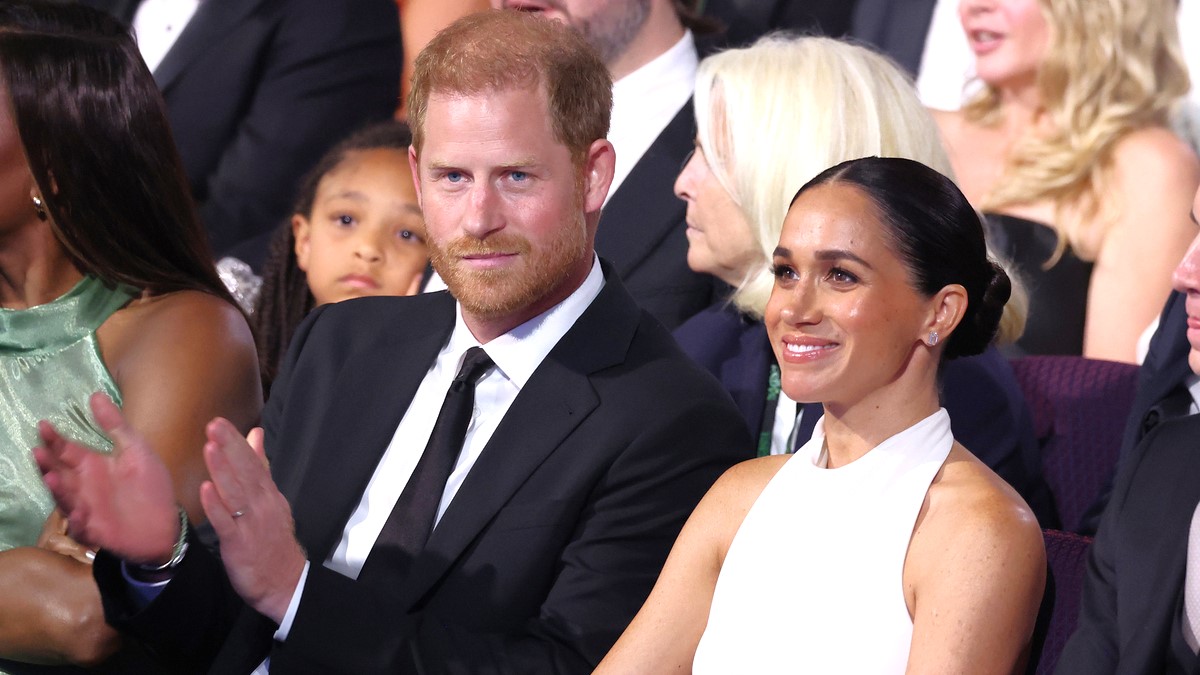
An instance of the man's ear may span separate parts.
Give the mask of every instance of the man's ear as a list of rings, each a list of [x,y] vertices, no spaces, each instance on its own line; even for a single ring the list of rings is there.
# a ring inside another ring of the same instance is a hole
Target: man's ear
[[[613,180],[615,169],[615,151],[611,143],[605,139],[598,139],[589,146],[583,167],[584,175],[584,187],[583,202],[585,213],[599,212],[607,196]]]
[[[303,271],[307,272],[311,250],[311,225],[309,220],[301,214],[297,213],[292,216],[291,224],[294,240],[294,250],[297,261],[297,266]]]

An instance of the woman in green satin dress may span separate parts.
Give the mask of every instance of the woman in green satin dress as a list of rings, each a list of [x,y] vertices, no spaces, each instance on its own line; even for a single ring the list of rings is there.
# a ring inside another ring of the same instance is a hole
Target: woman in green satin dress
[[[197,488],[206,476],[201,452],[206,421],[224,415],[246,431],[258,418],[262,403],[253,341],[246,322],[215,274],[201,225],[197,221],[158,90],[128,31],[104,15],[84,7],[34,0],[6,0],[0,7],[0,598],[0,658],[41,663],[96,663],[117,649],[118,637],[105,623],[89,566],[91,554],[72,543],[31,458],[38,420],[47,419],[82,443],[107,451],[112,445],[91,419],[88,397],[103,391],[123,408],[127,419],[158,449],[174,475],[176,495],[195,523],[203,518]]]

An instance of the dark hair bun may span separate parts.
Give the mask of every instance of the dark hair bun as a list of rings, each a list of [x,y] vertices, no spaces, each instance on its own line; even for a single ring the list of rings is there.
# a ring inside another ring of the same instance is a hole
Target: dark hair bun
[[[992,272],[990,279],[979,300],[970,297],[965,314],[957,327],[951,335],[944,352],[945,359],[976,355],[983,352],[992,342],[996,335],[1005,306],[1011,294],[1011,282],[1006,272],[995,261],[990,261]]]

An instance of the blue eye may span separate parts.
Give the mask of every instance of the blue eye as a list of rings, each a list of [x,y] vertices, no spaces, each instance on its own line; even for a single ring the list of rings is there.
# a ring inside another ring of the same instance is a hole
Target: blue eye
[[[452,183],[460,182],[464,178],[462,173],[457,171],[450,171],[445,174],[446,180]]]
[[[513,171],[509,174],[513,181],[518,182],[522,182],[528,179],[528,174],[523,171]]]

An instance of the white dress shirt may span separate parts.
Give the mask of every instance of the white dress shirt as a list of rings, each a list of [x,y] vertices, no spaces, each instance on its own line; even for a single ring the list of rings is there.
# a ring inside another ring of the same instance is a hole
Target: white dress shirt
[[[614,178],[606,200],[615,193],[636,164],[684,105],[688,105],[695,86],[695,77],[699,60],[693,37],[690,31],[685,31],[684,36],[669,50],[614,83],[613,90],[613,108],[608,138],[615,148],[615,165]]]
[[[133,20],[133,27],[139,50],[149,69],[155,71],[180,34],[192,18],[202,0],[143,0],[136,11]]]

